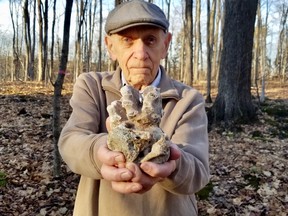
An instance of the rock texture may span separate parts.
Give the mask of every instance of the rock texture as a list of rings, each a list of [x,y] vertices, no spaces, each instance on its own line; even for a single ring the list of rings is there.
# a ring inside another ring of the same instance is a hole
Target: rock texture
[[[159,89],[151,86],[146,87],[141,96],[137,90],[130,86],[125,86],[121,88],[122,100],[112,102],[107,108],[110,118],[111,129],[108,135],[108,147],[112,150],[122,152],[126,158],[126,161],[134,162],[138,164],[145,161],[151,161],[157,163],[164,163],[169,159],[170,153],[169,143],[170,141],[164,133],[159,127],[159,124],[163,113],[162,106],[162,101]]]

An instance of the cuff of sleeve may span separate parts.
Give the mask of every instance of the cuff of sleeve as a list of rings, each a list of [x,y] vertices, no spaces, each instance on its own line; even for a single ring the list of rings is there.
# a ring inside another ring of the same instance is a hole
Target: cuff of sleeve
[[[96,155],[99,148],[99,146],[106,144],[107,144],[107,133],[103,133],[94,141],[90,147],[89,155],[90,157],[91,162],[99,174],[101,176],[100,169],[102,165],[102,164],[98,159]]]

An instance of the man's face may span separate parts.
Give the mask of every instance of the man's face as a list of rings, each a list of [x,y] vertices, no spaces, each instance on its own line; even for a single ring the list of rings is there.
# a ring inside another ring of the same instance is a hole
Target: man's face
[[[166,33],[161,29],[156,27],[146,26],[141,26],[139,27],[133,27],[115,34],[109,35],[111,36],[106,36],[105,41],[111,58],[118,61],[121,69],[127,82],[135,88],[140,90],[152,83],[156,76],[158,71],[161,59],[166,58],[167,52],[171,38],[171,33]]]

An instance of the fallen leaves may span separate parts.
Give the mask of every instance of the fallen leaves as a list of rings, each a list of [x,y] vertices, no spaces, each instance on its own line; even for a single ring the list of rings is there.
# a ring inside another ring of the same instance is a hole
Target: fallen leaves
[[[77,184],[79,177],[68,170],[63,163],[62,170],[63,176],[58,179],[53,178],[52,172],[53,168],[53,158],[52,154],[53,150],[53,142],[51,122],[52,120],[52,108],[51,104],[52,98],[51,90],[45,94],[39,94],[40,87],[34,88],[36,93],[22,92],[15,95],[4,94],[0,96],[0,117],[1,121],[0,134],[0,171],[5,177],[5,186],[0,187],[0,216],[17,215],[72,215],[73,207]],[[65,112],[70,112],[68,104],[68,97],[62,99],[66,106],[63,106],[63,125],[67,118]],[[19,86],[10,86],[9,91],[14,94]],[[33,89],[27,85],[27,89]],[[25,89],[23,85],[20,89]],[[3,176],[0,181],[3,182]]]
[[[206,191],[198,197],[199,215],[209,215],[214,216],[233,215],[258,216],[262,215],[281,216],[288,216],[288,133],[287,98],[282,98],[286,94],[277,95],[278,100],[269,100],[260,111],[260,118],[258,123],[251,125],[243,125],[239,132],[231,132],[216,128],[209,132],[211,181]],[[29,215],[45,216],[50,215],[72,215],[73,208],[79,176],[72,173],[63,163],[61,168],[63,176],[59,178],[53,178],[52,172],[53,166],[53,142],[51,122],[52,118],[52,98],[53,90],[42,85],[33,83],[4,83],[0,88],[0,182],[0,216]],[[71,95],[65,95],[71,90],[70,86],[65,86],[65,94],[62,99],[61,114],[63,125],[66,121],[71,111],[68,102]],[[281,112],[276,112],[277,107],[281,108]]]
[[[212,191],[208,199],[204,201],[200,200],[199,205],[200,215],[272,215],[288,215],[288,204],[287,200],[288,182],[288,159],[287,155],[288,145],[288,137],[284,137],[287,131],[280,131],[276,134],[278,123],[276,118],[263,113],[259,122],[252,125],[243,125],[240,131],[235,133],[223,131],[218,128],[212,130],[209,134],[210,143],[211,181],[214,186]],[[288,113],[288,100],[278,101],[284,104]],[[281,120],[283,124],[288,124],[288,116]]]

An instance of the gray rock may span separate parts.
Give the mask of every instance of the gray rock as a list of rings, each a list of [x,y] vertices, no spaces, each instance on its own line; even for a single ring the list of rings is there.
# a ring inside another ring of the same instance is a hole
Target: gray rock
[[[164,163],[170,158],[170,150],[169,145],[170,141],[163,131],[159,127],[160,122],[163,114],[162,101],[159,89],[151,86],[146,87],[141,95],[137,90],[130,86],[125,86],[121,88],[122,100],[112,102],[107,108],[110,118],[111,129],[108,135],[108,146],[110,150],[123,152],[127,162],[134,162],[138,164],[148,160],[156,163]]]

